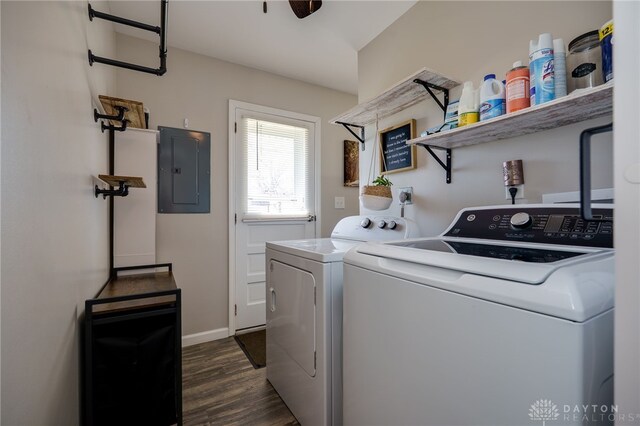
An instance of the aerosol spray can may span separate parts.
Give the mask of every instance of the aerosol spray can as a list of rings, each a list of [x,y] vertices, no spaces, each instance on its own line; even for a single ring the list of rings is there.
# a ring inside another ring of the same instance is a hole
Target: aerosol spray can
[[[531,105],[538,105],[555,99],[554,65],[553,44],[552,34],[548,33],[540,34],[537,44],[534,40],[530,41],[529,53],[530,83],[530,97]]]
[[[554,57],[554,77],[555,97],[556,99],[567,95],[567,85],[566,62],[566,52],[563,39],[553,39]]]

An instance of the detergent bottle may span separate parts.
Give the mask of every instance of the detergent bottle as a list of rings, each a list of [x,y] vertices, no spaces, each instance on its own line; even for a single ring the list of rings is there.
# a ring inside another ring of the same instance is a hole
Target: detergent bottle
[[[464,84],[458,107],[458,127],[460,127],[477,122],[479,119],[479,92],[473,88],[473,81],[466,81]]]
[[[484,80],[480,88],[480,104],[479,117],[480,121],[484,121],[505,114],[505,87],[503,83],[497,80],[495,74],[489,74],[484,77]]]
[[[513,62],[513,68],[507,72],[506,89],[506,114],[530,107],[530,79],[529,68],[520,61]]]

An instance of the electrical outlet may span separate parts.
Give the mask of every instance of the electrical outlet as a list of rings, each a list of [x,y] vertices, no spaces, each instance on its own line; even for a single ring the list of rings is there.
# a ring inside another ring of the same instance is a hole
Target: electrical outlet
[[[520,185],[517,185],[509,187],[505,187],[505,199],[510,200],[512,199],[509,190],[512,187],[517,188],[517,192],[515,198],[516,199],[523,199],[525,198],[524,193],[524,184]]]
[[[398,199],[400,195],[400,193],[406,193],[407,197],[407,198],[404,204],[409,205],[413,204],[412,200],[413,188],[411,187],[402,187],[398,189]]]
[[[345,209],[345,197],[335,197],[334,201],[334,205],[335,209]]]

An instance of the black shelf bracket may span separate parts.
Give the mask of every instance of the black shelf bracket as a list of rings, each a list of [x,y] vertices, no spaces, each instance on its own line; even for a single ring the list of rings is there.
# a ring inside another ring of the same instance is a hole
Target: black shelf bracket
[[[365,130],[364,126],[356,125],[348,123],[336,121],[336,124],[340,124],[341,125],[351,133],[361,144],[361,150],[364,151],[365,149]],[[356,134],[352,128],[352,127],[360,130],[360,135]]]
[[[128,110],[128,108],[121,106],[116,105],[114,108],[118,111],[117,115],[100,114],[98,110],[94,107],[94,121],[96,122],[100,119],[112,120],[117,121],[123,122],[124,120],[125,114]]]
[[[90,67],[96,62],[127,69],[153,74],[159,76],[164,75],[167,71],[166,66],[167,50],[166,43],[167,37],[166,33],[167,27],[168,0],[160,0],[161,6],[161,26],[155,26],[139,22],[97,11],[92,8],[91,4],[88,5],[88,14],[90,21],[97,18],[155,33],[159,35],[160,39],[159,56],[160,60],[160,64],[159,68],[153,68],[116,60],[102,57],[94,55],[91,50],[88,50],[88,56]]]
[[[446,110],[449,103],[449,90],[445,88],[438,86],[420,79],[414,79],[413,82],[422,85],[429,94],[437,104],[443,111],[446,116]],[[437,97],[433,90],[441,91],[444,95],[444,102],[441,102]]]
[[[101,129],[104,134],[105,129],[106,130],[110,130],[124,132],[127,128],[127,126],[128,120],[124,119],[120,127],[111,125],[105,125],[104,122],[101,122]]]
[[[100,189],[98,185],[95,185],[95,197],[98,198],[98,196],[102,194],[105,200],[108,196],[119,196],[126,197],[129,193],[129,187],[124,181],[120,181],[118,189]]]
[[[451,184],[452,160],[452,150],[449,148],[442,148],[423,144],[419,144],[424,147],[428,152],[446,172],[446,183]],[[424,87],[424,88],[436,103],[442,110],[445,117],[446,117],[446,112],[449,102],[449,89],[444,88],[420,79],[414,79],[413,82]],[[434,149],[445,150],[445,161],[442,160],[433,150]],[[434,90],[442,92],[444,96],[443,102],[440,101],[434,92]],[[438,133],[445,125],[444,123],[438,130],[432,133]]]
[[[420,144],[420,146],[423,146],[428,152],[438,163],[446,172],[446,183],[449,184],[451,183],[452,161],[452,150],[449,148],[442,148],[428,145],[424,144]],[[434,149],[445,150],[445,161],[443,162],[439,156],[432,150]]]
[[[124,118],[128,108],[121,106],[114,106],[118,113],[119,114],[115,115],[100,114],[97,109],[94,108],[94,121],[96,122],[100,119],[119,121],[122,123],[121,126],[105,125],[105,123],[101,121],[101,130],[104,134],[104,130],[124,131],[126,130],[128,121]]]

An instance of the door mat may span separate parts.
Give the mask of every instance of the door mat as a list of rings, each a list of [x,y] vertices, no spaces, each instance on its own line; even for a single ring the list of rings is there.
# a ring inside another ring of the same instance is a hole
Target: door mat
[[[266,367],[266,331],[264,330],[257,331],[234,336],[235,340],[255,369]]]

